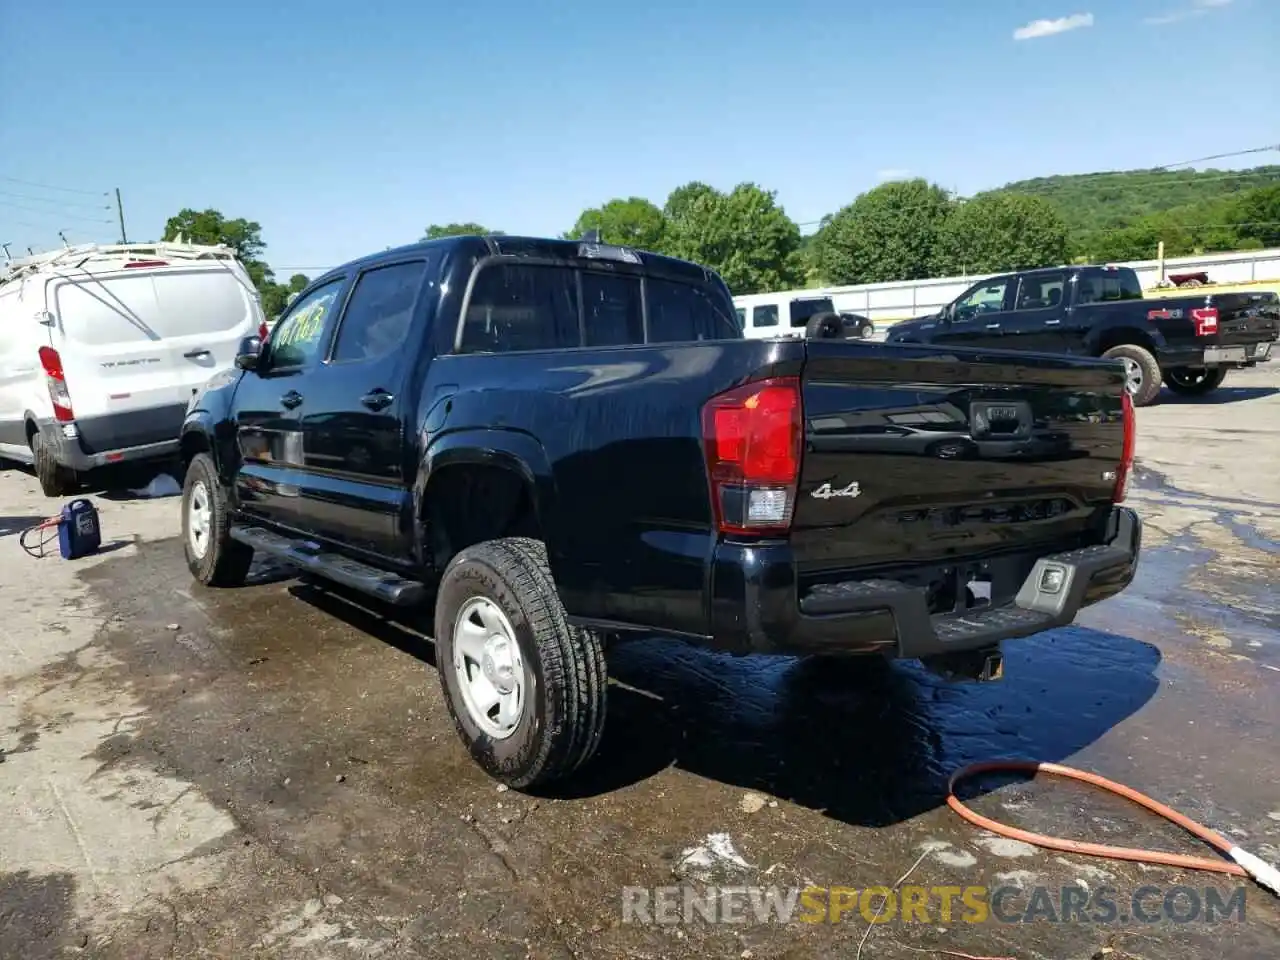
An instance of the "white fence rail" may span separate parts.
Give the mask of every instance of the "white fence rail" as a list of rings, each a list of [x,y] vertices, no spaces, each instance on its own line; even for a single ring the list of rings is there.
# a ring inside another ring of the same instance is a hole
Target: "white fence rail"
[[[892,322],[932,312],[954,299],[972,284],[993,274],[976,274],[968,276],[821,288],[737,297],[734,302],[741,307],[792,296],[830,296],[837,310],[858,313],[880,323]],[[1274,280],[1280,283],[1280,249],[1263,250],[1173,258],[1166,258],[1163,264],[1164,275],[1206,271],[1212,283],[1237,283]],[[1161,278],[1161,263],[1158,259],[1117,264],[1134,268],[1145,290],[1154,287]]]

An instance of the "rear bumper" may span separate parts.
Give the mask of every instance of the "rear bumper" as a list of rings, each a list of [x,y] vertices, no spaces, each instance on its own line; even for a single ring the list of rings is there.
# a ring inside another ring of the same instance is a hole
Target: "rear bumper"
[[[1259,342],[1170,349],[1162,350],[1158,358],[1161,366],[1167,369],[1184,367],[1197,368],[1232,368],[1249,367],[1259,363],[1269,361],[1276,350],[1275,341],[1268,340]]]
[[[43,438],[59,464],[77,472],[84,472],[114,463],[165,458],[176,454],[179,449],[179,435],[186,411],[186,405],[176,404],[162,407],[79,419],[70,423],[46,422],[39,424]]]
[[[724,543],[717,546],[712,575],[713,647],[737,653],[876,653],[899,658],[921,658],[987,648],[1007,639],[1023,637],[1071,623],[1080,609],[1123,591],[1135,576],[1141,545],[1141,520],[1131,509],[1116,507],[1110,514],[1106,539],[1099,545],[1052,555],[1005,558],[1023,569],[1029,568],[1013,600],[1003,605],[973,608],[962,613],[930,613],[925,590],[893,580],[868,580],[822,585],[800,597],[790,545],[782,542],[762,545]],[[1041,585],[1049,570],[1056,570],[1061,584],[1052,591]]]

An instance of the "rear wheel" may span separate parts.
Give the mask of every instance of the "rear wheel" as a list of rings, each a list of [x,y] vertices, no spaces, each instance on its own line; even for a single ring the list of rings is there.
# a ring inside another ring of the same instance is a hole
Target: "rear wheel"
[[[1164,382],[1172,392],[1180,395],[1197,396],[1208,394],[1221,385],[1225,378],[1227,372],[1225,368],[1181,368],[1165,371]]]
[[[38,430],[30,438],[34,469],[43,493],[49,497],[60,497],[69,495],[77,490],[78,484],[74,471],[60,465],[53,456],[53,452]]]
[[[244,583],[253,560],[253,548],[230,538],[231,516],[225,493],[212,460],[207,453],[199,453],[191,461],[184,478],[182,514],[184,551],[190,572],[197,581],[208,586],[236,586]]]
[[[1158,397],[1161,387],[1161,374],[1158,363],[1152,353],[1143,347],[1133,344],[1123,344],[1111,348],[1103,353],[1103,358],[1122,360],[1125,371],[1125,388],[1130,395],[1135,406],[1148,406]]]
[[[600,638],[592,631],[569,626],[552,580],[543,543],[523,538],[506,538],[473,545],[458,553],[445,570],[438,590],[435,615],[436,659],[445,698],[459,734],[476,763],[493,778],[522,790],[565,778],[585,764],[597,751],[605,721],[607,673]]]

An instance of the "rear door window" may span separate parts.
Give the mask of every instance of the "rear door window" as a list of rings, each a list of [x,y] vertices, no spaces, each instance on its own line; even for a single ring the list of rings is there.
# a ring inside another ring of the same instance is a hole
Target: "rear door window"
[[[1029,275],[1020,278],[1014,310],[1032,310],[1053,308],[1061,305],[1066,282],[1066,272]]]
[[[87,346],[154,342],[160,339],[165,325],[152,277],[144,273],[101,280],[89,278],[59,285],[55,294],[59,319],[64,336],[68,339]]]
[[[754,306],[752,314],[752,326],[755,328],[779,326],[779,310],[777,304]]]

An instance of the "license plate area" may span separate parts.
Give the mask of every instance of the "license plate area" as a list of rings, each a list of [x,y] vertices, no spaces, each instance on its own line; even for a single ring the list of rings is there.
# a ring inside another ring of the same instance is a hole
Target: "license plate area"
[[[1243,363],[1246,359],[1246,347],[1240,346],[1238,347],[1209,347],[1205,349],[1204,359],[1206,363],[1214,363],[1218,364],[1229,363]]]
[[[1033,425],[1033,421],[1030,404],[1025,401],[975,401],[970,406],[970,434],[975,439],[1015,439],[1029,436]]]

